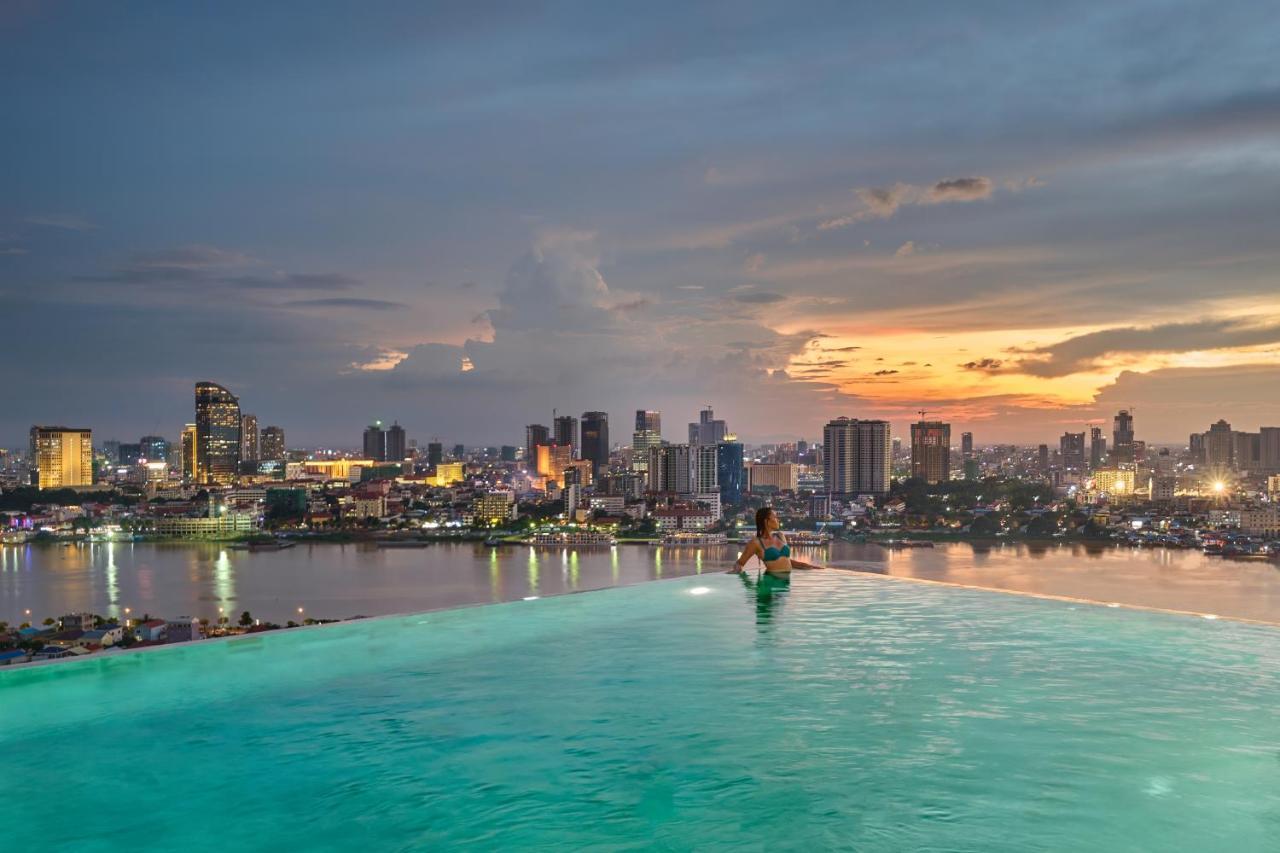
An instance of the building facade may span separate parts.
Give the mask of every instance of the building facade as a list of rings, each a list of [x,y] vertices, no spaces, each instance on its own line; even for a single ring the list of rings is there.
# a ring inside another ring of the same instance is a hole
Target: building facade
[[[891,484],[892,444],[890,424],[886,421],[860,420],[843,417],[829,422],[823,429],[823,463],[825,489],[834,496],[849,497],[862,495],[881,496],[887,495]]]
[[[32,484],[41,490],[89,486],[93,484],[93,455],[91,430],[54,426],[33,426],[30,431],[30,453]]]
[[[239,471],[241,439],[241,413],[238,398],[222,386],[211,382],[198,382],[195,387],[196,467],[196,482],[204,485],[233,483]]]
[[[581,443],[580,458],[591,462],[593,478],[598,478],[602,472],[608,470],[610,449],[608,419],[607,413],[600,411],[583,412],[581,422],[580,439]]]
[[[942,422],[933,422],[922,421],[911,424],[911,439],[912,477],[922,479],[928,483],[944,482],[950,480],[950,425]]]

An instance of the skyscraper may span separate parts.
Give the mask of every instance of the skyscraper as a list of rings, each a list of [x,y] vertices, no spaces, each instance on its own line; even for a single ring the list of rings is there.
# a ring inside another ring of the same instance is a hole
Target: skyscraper
[[[1189,437],[1188,449],[1192,462],[1196,464],[1204,464],[1206,459],[1205,452],[1205,433],[1191,433]]]
[[[183,482],[189,484],[195,482],[197,477],[196,448],[197,444],[196,427],[194,423],[185,424],[181,439],[181,457],[182,461],[181,472]]]
[[[1205,435],[1204,441],[1206,464],[1210,470],[1220,475],[1234,468],[1234,451],[1235,447],[1234,434],[1229,423],[1221,419],[1213,424]]]
[[[912,477],[922,479],[929,483],[945,482],[950,479],[950,425],[942,422],[933,422],[921,421],[911,425]]]
[[[385,439],[381,421],[376,421],[364,429],[362,440],[362,454],[365,459],[376,461],[385,461]]]
[[[554,429],[553,439],[555,444],[573,448],[576,456],[580,446],[578,435],[578,420],[574,416],[556,416],[553,421]]]
[[[284,430],[279,426],[266,426],[261,432],[260,451],[260,459],[268,461],[282,461],[286,459],[286,447]]]
[[[843,497],[862,495],[882,496],[888,494],[891,482],[892,447],[889,422],[885,421],[867,421],[841,417],[830,422],[823,428],[823,455],[825,487],[830,494]]]
[[[572,456],[572,448],[566,445],[544,444],[536,446],[536,451],[537,474],[564,485],[565,472],[570,466],[573,461]]]
[[[593,479],[598,479],[602,472],[608,470],[610,445],[607,413],[599,411],[583,412],[581,423],[581,458],[591,462]]]
[[[1263,473],[1269,475],[1280,473],[1280,427],[1261,427],[1259,432],[1260,456],[1260,468]]]
[[[544,425],[532,424],[526,427],[526,436],[525,457],[526,467],[530,470],[536,470],[537,460],[537,446],[550,444],[549,428]]]
[[[441,441],[430,441],[427,447],[427,460],[429,465],[434,466],[440,465],[443,461],[443,446]]]
[[[400,463],[406,458],[406,437],[405,430],[395,421],[392,426],[385,430],[383,442],[384,455],[382,461]]]
[[[1047,444],[1040,444],[1038,447],[1038,469],[1042,472],[1048,472],[1050,468],[1050,459],[1049,448]]]
[[[228,484],[233,483],[239,470],[240,450],[241,415],[238,398],[222,386],[211,382],[198,382],[195,387],[196,463],[196,482],[204,485],[215,484]]]
[[[636,410],[635,427],[632,439],[632,469],[637,472],[644,472],[648,470],[649,452],[651,448],[661,446],[662,442],[661,431],[661,412],[652,410]]]
[[[744,446],[735,440],[726,440],[717,444],[717,476],[722,505],[735,506],[741,503],[745,486]]]
[[[139,443],[142,457],[149,462],[164,462],[168,460],[170,448],[169,442],[161,436],[148,435],[141,438]]]
[[[260,457],[258,420],[254,414],[241,414],[241,437],[240,454],[242,463],[257,463]]]
[[[37,426],[30,427],[30,460],[32,485],[42,490],[93,485],[93,454],[91,430],[54,426]]]
[[[1096,426],[1091,428],[1090,435],[1090,468],[1096,470],[1101,468],[1106,461],[1107,453],[1107,443],[1101,427]]]
[[[647,476],[647,487],[650,492],[665,493],[690,494],[692,485],[691,479],[692,467],[690,446],[685,444],[655,446],[650,449]]]
[[[1241,472],[1253,472],[1261,469],[1261,447],[1260,434],[1241,431],[1234,431],[1233,436],[1233,461],[1235,469]]]
[[[712,408],[709,406],[700,412],[699,422],[693,422],[688,425],[689,441],[690,446],[707,445],[713,445],[724,440],[727,433],[726,421],[720,419],[716,419]]]
[[[690,448],[690,486],[689,490],[692,494],[699,495],[719,494],[718,469],[718,443],[697,445]]]
[[[1118,463],[1135,462],[1134,443],[1134,431],[1133,418],[1129,410],[1120,410],[1114,418],[1112,447],[1111,452],[1113,460]]]
[[[1083,471],[1085,466],[1085,432],[1077,433],[1065,432],[1060,440],[1060,450],[1063,468],[1069,471]]]
[[[963,459],[969,459],[973,457],[973,434],[970,432],[963,432],[961,438],[961,449]]]

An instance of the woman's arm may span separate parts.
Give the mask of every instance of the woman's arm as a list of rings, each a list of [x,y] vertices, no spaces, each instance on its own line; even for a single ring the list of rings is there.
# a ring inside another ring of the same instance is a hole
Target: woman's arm
[[[760,548],[758,540],[752,539],[742,553],[736,562],[735,567],[729,571],[732,573],[739,573],[744,571],[745,564],[749,561],[752,556],[756,555]]]

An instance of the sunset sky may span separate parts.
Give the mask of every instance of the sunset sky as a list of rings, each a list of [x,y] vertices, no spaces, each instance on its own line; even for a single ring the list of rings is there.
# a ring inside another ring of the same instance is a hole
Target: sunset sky
[[[817,439],[830,416],[891,418],[900,435],[921,408],[987,442],[1049,442],[1133,406],[1139,439],[1174,443],[1222,416],[1240,430],[1280,424],[1280,20],[1257,2],[796,4],[420,3],[19,2],[0,5],[0,88],[7,118],[0,144],[0,289],[5,377],[0,446],[19,446],[33,422],[94,427],[96,439],[178,434],[190,417],[195,380],[227,384],[261,423],[283,425],[291,444],[356,444],[364,423],[398,419],[414,438],[478,444],[522,444],[524,424],[594,408],[610,412],[615,441],[628,438],[635,408],[662,409],[666,438],[678,440],[706,402],[746,441]]]

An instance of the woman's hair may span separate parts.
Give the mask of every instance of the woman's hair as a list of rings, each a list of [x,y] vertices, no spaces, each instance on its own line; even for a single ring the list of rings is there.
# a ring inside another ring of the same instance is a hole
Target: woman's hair
[[[766,531],[765,528],[769,515],[773,512],[773,508],[769,506],[763,506],[757,510],[755,518],[757,532],[757,536],[763,539]]]

